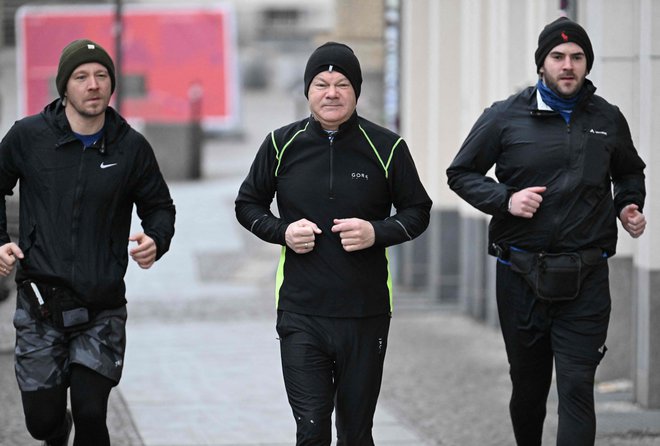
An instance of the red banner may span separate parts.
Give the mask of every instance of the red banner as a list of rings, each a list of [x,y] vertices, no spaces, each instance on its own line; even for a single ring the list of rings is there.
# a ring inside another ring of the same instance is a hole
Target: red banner
[[[128,119],[164,123],[181,123],[189,120],[194,109],[191,103],[201,95],[200,112],[204,127],[219,129],[236,126],[238,119],[238,95],[237,60],[233,10],[227,5],[204,6],[142,5],[133,4],[124,6],[122,17],[122,84],[116,87],[122,89],[121,113]],[[102,45],[115,60],[115,11],[112,5],[90,6],[24,7],[17,12],[17,47],[19,90],[19,112],[22,116],[37,113],[57,96],[54,80],[62,48],[75,39],[88,38]]]

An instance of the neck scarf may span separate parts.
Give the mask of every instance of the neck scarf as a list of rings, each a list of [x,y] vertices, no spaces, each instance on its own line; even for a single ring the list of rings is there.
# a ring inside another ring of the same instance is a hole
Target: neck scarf
[[[537,88],[544,103],[562,116],[567,123],[569,123],[571,114],[582,93],[582,89],[575,95],[569,98],[564,98],[559,96],[553,91],[545,85],[541,79],[537,83]]]

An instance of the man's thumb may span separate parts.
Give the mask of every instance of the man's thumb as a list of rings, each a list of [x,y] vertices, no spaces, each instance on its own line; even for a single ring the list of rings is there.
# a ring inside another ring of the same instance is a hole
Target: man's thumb
[[[12,246],[11,249],[12,254],[16,257],[20,259],[24,259],[24,255],[21,249],[17,246]]]

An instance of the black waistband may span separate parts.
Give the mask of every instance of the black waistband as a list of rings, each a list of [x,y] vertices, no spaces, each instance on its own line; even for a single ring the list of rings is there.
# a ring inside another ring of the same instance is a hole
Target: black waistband
[[[536,254],[540,255],[543,254],[558,254],[575,253],[579,254],[582,258],[586,257],[590,259],[595,258],[608,258],[607,252],[599,248],[588,248],[567,252],[568,251],[560,252],[534,251],[525,250],[514,246],[492,243],[491,247],[497,258],[504,261],[508,261],[510,258],[510,253],[513,251]]]

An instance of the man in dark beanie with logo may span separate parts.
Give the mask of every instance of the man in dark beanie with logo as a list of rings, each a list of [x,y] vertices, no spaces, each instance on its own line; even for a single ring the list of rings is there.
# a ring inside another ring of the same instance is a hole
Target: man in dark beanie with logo
[[[41,113],[18,120],[0,143],[0,273],[6,277],[15,267],[18,290],[14,323],[16,330],[15,371],[21,393],[27,428],[31,435],[49,445],[67,445],[70,432],[75,423],[74,445],[110,445],[106,419],[109,392],[118,384],[122,373],[125,348],[126,301],[124,280],[129,254],[141,268],[149,268],[168,250],[174,231],[175,208],[150,144],[108,105],[116,84],[114,64],[107,52],[97,43],[85,39],[72,42],[62,50],[55,83],[60,97],[45,107]],[[20,186],[19,240],[11,241],[7,233],[5,197],[12,194],[18,182]],[[141,221],[143,231],[130,234],[133,204]],[[66,410],[70,395],[71,411]]]
[[[617,252],[617,216],[623,228],[634,238],[641,236],[647,226],[643,211],[645,196],[645,165],[634,147],[626,120],[618,108],[594,93],[596,88],[586,77],[595,62],[592,46],[586,31],[578,24],[566,18],[558,18],[540,32],[535,58],[539,83],[487,108],[474,126],[447,171],[449,185],[459,196],[478,209],[492,216],[489,227],[489,253],[497,258],[496,289],[499,318],[509,363],[513,390],[509,407],[517,445],[540,445],[554,362],[559,405],[557,446],[592,446],[595,440],[594,379],[596,370],[607,349],[605,345],[611,308],[607,260]],[[486,175],[494,165],[496,180]]]
[[[432,203],[421,183],[407,145],[398,135],[359,116],[356,109],[362,82],[360,63],[350,47],[340,43],[328,42],[315,50],[309,58],[304,73],[304,91],[311,113],[308,117],[273,131],[265,138],[236,199],[236,216],[242,225],[262,240],[283,246],[276,281],[277,322],[285,387],[297,426],[297,445],[331,445],[331,416],[335,412],[338,445],[373,445],[372,430],[374,414],[381,384],[393,299],[387,247],[414,239],[427,228]],[[271,212],[270,206],[277,194],[278,217]]]

